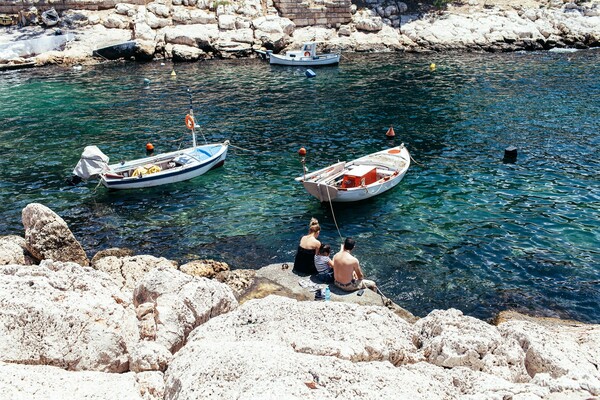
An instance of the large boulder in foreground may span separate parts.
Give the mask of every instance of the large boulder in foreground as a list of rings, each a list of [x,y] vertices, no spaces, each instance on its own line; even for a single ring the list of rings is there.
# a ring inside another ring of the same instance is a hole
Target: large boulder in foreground
[[[525,400],[559,399],[585,399],[596,394],[593,364],[597,361],[598,337],[597,326],[578,327],[563,333],[560,328],[543,337],[544,325],[536,325],[531,329],[517,324],[497,327],[463,315],[457,310],[435,311],[412,325],[387,308],[335,302],[306,302],[275,296],[262,299],[248,301],[231,313],[219,316],[196,328],[190,335],[187,343],[174,357],[165,373],[165,399],[228,398],[343,399],[350,398],[373,399],[502,399]],[[530,362],[523,347],[526,337],[530,347],[537,347]],[[543,359],[547,372],[540,371],[533,377],[529,376],[534,363],[539,370]],[[566,355],[558,346],[565,344],[571,353]],[[544,341],[550,345],[544,349],[540,341]],[[581,368],[574,363],[582,359]]]
[[[40,260],[50,259],[56,261],[69,262],[74,262],[83,266],[89,266],[89,261],[85,252],[80,243],[76,240],[74,236],[63,219],[47,207],[38,203],[31,203],[22,210],[22,220],[25,230],[25,237],[27,250],[36,258]]]
[[[111,276],[120,289],[124,291],[127,295],[132,295],[134,289],[137,284],[143,277],[147,273],[152,270],[161,266],[176,269],[177,263],[162,257],[160,258],[148,255],[139,255],[126,257],[110,256],[102,257],[93,263],[93,267],[98,270],[106,273]]]
[[[182,349],[165,374],[166,378],[165,400],[189,400],[202,398],[219,399],[284,399],[288,400],[325,399],[351,399],[374,400],[388,399],[437,400],[458,398],[458,392],[453,388],[451,376],[444,376],[442,368],[423,363],[398,368],[387,362],[366,362],[356,363],[335,357],[322,357],[295,351],[292,347],[274,343],[245,341],[242,346],[236,342],[194,341]]]
[[[119,374],[98,372],[72,372],[49,366],[36,366],[0,363],[0,392],[3,398],[14,400],[82,399],[93,400],[117,399],[122,400],[162,400],[164,395],[164,385],[161,372],[136,374],[132,373]]]
[[[7,265],[14,264],[19,265],[32,264],[27,260],[29,260],[25,246],[25,241],[22,237],[14,235],[9,235],[7,236],[0,236],[0,265]]]
[[[128,348],[138,340],[137,321],[134,311],[119,289],[107,275],[89,268],[84,268],[77,264],[56,262],[45,260],[38,266],[0,266],[0,360],[9,363],[50,365],[69,370],[115,372],[124,372],[129,370]]]
[[[195,278],[171,267],[159,266],[146,274],[136,287],[134,293],[134,302],[140,323],[140,329],[143,339],[156,341],[172,353],[176,352],[186,343],[188,335],[193,329],[207,321],[211,318],[235,309],[239,305],[232,291],[227,285],[204,278]]]
[[[525,316],[515,317],[514,312],[509,320],[498,325],[499,330],[503,336],[516,340],[525,352],[524,361],[525,367],[533,382],[539,385],[548,387],[557,392],[572,391],[586,391],[587,395],[600,396],[600,326],[553,319],[530,318]]]
[[[264,299],[248,301],[231,313],[214,318],[194,330],[188,339],[188,343],[175,356],[166,372],[166,399],[218,398],[284,398],[288,399],[345,398],[378,399],[390,398],[433,399],[451,398],[452,385],[450,377],[441,380],[422,374],[427,370],[442,369],[430,365],[412,366],[401,369],[393,366],[418,361],[411,357],[418,354],[412,340],[412,326],[384,307],[361,306],[334,302],[302,302],[277,296],[270,296]]]
[[[217,320],[212,320],[195,330],[189,340],[238,341],[244,342],[255,341],[293,347],[296,352],[318,355],[331,356],[356,362],[363,361],[378,361],[385,360],[395,365],[418,362],[417,350],[413,342],[413,330],[411,325],[384,307],[370,306],[361,306],[336,302],[302,302],[278,296],[269,296],[261,301],[253,300],[247,302],[236,311],[223,316]],[[220,332],[215,340],[215,332]]]
[[[526,371],[524,362],[525,356],[522,348],[516,340],[502,336],[500,331],[494,326],[472,317],[464,316],[459,310],[451,309],[447,310],[434,310],[426,317],[416,322],[414,326],[417,331],[417,339],[420,350],[427,361],[440,367],[451,368],[461,366],[467,367],[475,371],[483,371],[503,378],[512,382],[527,382],[530,378]]]

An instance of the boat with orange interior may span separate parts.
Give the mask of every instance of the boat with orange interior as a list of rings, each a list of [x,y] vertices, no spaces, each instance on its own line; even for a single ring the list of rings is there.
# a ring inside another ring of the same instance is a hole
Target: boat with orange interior
[[[410,155],[403,143],[401,145],[364,156],[350,162],[342,161],[308,174],[295,178],[296,181],[301,182],[307,191],[322,202],[352,202],[367,199],[385,192],[393,188],[402,180],[410,165]],[[304,165],[305,150],[301,149],[300,153]]]

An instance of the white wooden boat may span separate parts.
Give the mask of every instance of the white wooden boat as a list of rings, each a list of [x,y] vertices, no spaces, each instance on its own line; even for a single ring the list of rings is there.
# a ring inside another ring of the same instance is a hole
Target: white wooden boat
[[[86,146],[79,162],[73,172],[74,176],[84,180],[99,177],[102,184],[106,187],[112,189],[134,189],[145,188],[184,181],[197,177],[216,167],[223,165],[227,155],[229,141],[214,144],[196,145],[195,124],[192,107],[186,118],[186,125],[191,130],[193,143],[192,147],[167,153],[147,157],[131,161],[125,161],[115,164],[108,164],[110,158],[105,155],[95,146]]]
[[[294,179],[302,184],[307,191],[322,202],[352,202],[367,199],[385,192],[396,186],[403,178],[410,165],[410,155],[403,143],[402,145],[364,156],[353,161],[348,162],[342,161],[306,175]]]
[[[201,175],[212,169],[224,164],[227,153],[229,141],[222,143],[201,145],[181,150],[136,160],[107,165],[99,175],[102,184],[106,187],[112,189],[134,189],[145,188],[179,182],[192,179]],[[91,150],[100,152],[96,146],[88,146],[84,151],[84,155]]]
[[[304,44],[301,50],[285,52],[285,55],[275,54],[268,52],[268,56],[270,64],[275,65],[298,66],[321,66],[338,64],[340,59],[340,54],[316,54],[316,43],[312,42]]]

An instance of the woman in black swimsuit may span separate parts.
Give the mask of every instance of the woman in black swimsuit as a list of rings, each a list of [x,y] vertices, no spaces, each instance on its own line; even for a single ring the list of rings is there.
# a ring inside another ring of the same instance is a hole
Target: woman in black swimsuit
[[[294,263],[293,271],[304,274],[315,274],[318,272],[314,264],[314,257],[317,253],[321,245],[318,239],[320,228],[317,218],[312,218],[309,227],[308,234],[302,237],[300,241]]]

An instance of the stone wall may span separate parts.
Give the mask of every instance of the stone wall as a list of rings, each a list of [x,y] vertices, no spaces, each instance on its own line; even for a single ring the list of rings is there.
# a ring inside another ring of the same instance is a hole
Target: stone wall
[[[278,11],[281,17],[288,18],[294,22],[297,27],[314,26],[338,27],[343,24],[351,23],[352,17],[350,7],[352,3],[351,0],[274,0],[274,4]]]
[[[66,0],[0,0],[0,13],[9,14],[16,14],[20,11],[31,7],[35,7],[40,11],[44,11],[54,7],[58,12],[70,9],[101,10],[114,8],[116,4],[125,2],[131,4],[143,5],[147,2],[144,0]]]

